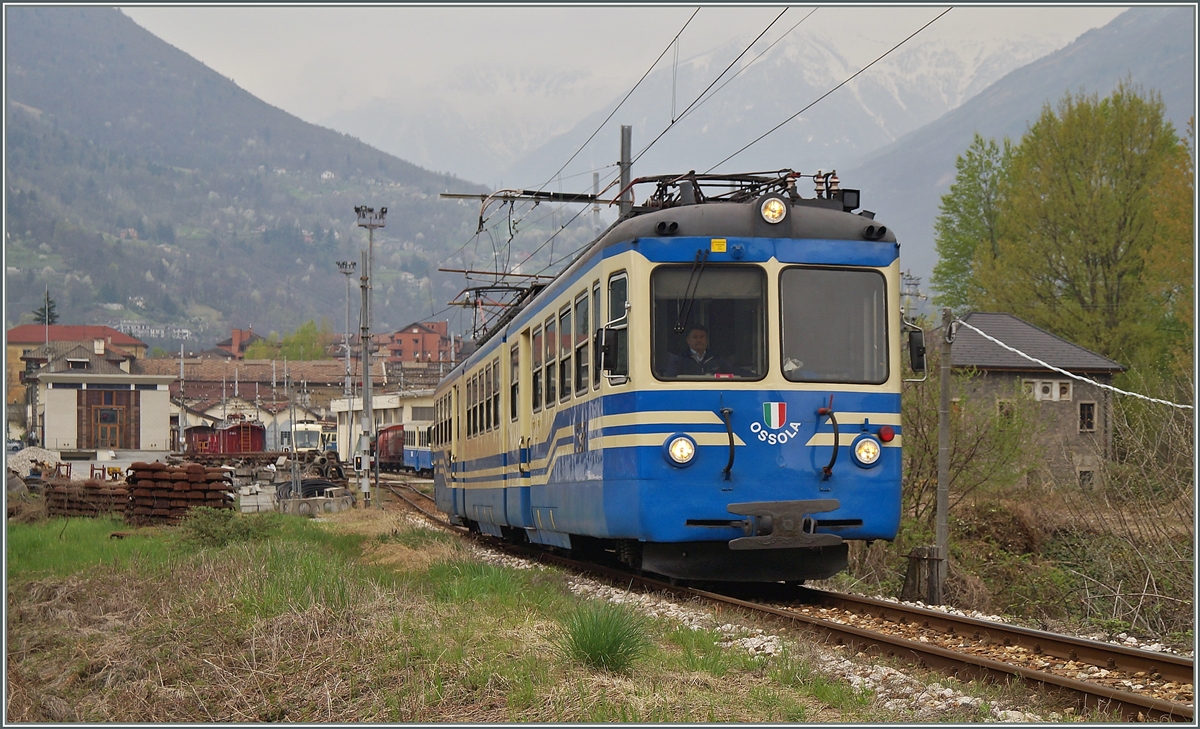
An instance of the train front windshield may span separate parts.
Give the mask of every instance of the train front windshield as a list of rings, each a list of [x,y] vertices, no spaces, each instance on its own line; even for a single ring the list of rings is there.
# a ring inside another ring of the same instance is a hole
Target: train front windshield
[[[878,271],[847,269],[796,267],[783,270],[780,280],[783,374],[789,380],[799,382],[822,382],[880,384],[888,379],[888,362],[885,279]]]
[[[656,269],[651,279],[653,310],[653,368],[655,376],[662,380],[729,379],[758,380],[767,373],[766,318],[766,273],[759,267],[709,265],[705,266],[680,266],[662,266]]]
[[[315,431],[299,431],[295,431],[296,445],[297,449],[318,449],[320,446],[321,434]]]
[[[664,381],[737,379],[758,380],[767,374],[767,275],[758,266],[667,266],[657,267],[650,280],[653,309],[652,362],[655,377]],[[779,277],[782,359],[780,364],[784,378],[796,382],[863,384],[883,384],[889,377],[885,278],[878,271],[846,268],[796,266],[784,269]]]

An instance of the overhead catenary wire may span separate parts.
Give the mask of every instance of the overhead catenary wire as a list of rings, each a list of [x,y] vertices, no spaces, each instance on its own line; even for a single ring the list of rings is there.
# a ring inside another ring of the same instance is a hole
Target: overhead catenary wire
[[[745,151],[802,114],[892,53],[953,9],[951,6],[942,12],[864,67],[830,89],[812,102],[738,150],[710,167],[706,170],[706,174]]]
[[[537,188],[539,191],[553,180],[578,156],[604,127],[650,74],[671,48],[677,44],[679,38],[702,8],[698,7],[696,9],[643,75],[604,120],[588,138],[553,175]]]
[[[815,12],[820,8],[813,8],[810,12],[777,38],[765,49],[727,79],[723,83],[687,112],[681,115],[677,121],[681,121],[709,101],[727,85],[747,70],[789,35]]]
[[[1058,373],[1076,380],[1087,383],[1106,390],[1152,402],[1182,409],[1194,409],[1193,405],[1179,404],[1127,391],[1083,377],[1054,366],[1021,351],[1003,342],[960,319],[956,319],[953,323],[968,328],[1001,347],[1031,361]]]
[[[785,8],[782,12],[771,21],[749,45],[736,57],[730,63],[684,110],[677,119],[673,117],[671,122],[648,144],[635,156],[631,163],[635,163],[684,117],[688,114],[691,109],[699,103],[713,86],[730,71],[733,67],[783,16],[789,8]]]

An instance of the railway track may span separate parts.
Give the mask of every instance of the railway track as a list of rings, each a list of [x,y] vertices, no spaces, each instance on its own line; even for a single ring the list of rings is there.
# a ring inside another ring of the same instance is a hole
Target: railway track
[[[1079,708],[1093,708],[1117,714],[1127,721],[1194,721],[1194,659],[1030,629],[877,599],[802,588],[764,601],[743,599],[744,590],[706,590],[672,584],[621,568],[571,559],[551,552],[513,544],[471,533],[483,543],[511,554],[604,578],[624,587],[632,583],[642,588],[695,597],[804,625],[836,643],[870,655],[884,656],[967,680],[1025,680],[1057,693]],[[386,484],[392,494],[429,518],[459,533],[468,534],[466,529],[452,525],[433,509],[433,498],[406,484]]]

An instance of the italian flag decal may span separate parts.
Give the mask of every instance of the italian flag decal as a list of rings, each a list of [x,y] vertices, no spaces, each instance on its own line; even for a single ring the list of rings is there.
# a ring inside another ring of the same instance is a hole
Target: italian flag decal
[[[768,428],[777,429],[782,428],[786,420],[786,403],[780,402],[765,402],[763,405],[763,421]]]

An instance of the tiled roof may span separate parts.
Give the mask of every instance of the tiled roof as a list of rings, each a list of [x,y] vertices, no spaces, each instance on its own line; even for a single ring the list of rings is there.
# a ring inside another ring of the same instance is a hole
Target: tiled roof
[[[1071,372],[1118,372],[1126,369],[1120,364],[1050,333],[1009,314],[975,312],[963,317],[963,321],[1014,348],[1056,367]],[[951,364],[956,367],[974,367],[987,370],[1049,371],[1039,365],[986,339],[974,331],[965,327],[958,327],[951,349]]]
[[[96,355],[90,343],[68,342],[52,342],[35,349],[28,354],[22,356],[22,360],[45,360],[45,364],[38,368],[37,373],[52,373],[75,372],[99,375],[130,375],[101,355]],[[66,360],[86,360],[89,364],[85,370],[73,370]]]
[[[260,386],[270,386],[273,376],[279,388],[283,388],[285,368],[283,360],[246,360],[185,358],[184,363],[184,377],[187,382],[221,382],[223,378],[231,388],[235,378],[243,385],[258,382]],[[311,385],[343,385],[345,376],[345,363],[341,360],[314,360],[287,363],[287,373],[294,383],[306,382]],[[173,374],[177,376],[179,372],[179,359],[155,358],[142,361],[142,370],[147,374]],[[374,360],[371,366],[375,383],[384,383],[386,376],[386,364],[380,360]],[[356,379],[361,379],[361,370],[352,363],[352,371]]]
[[[107,326],[99,325],[55,325],[27,324],[11,328],[7,333],[7,342],[11,344],[44,344],[48,333],[50,341],[67,341],[78,342],[101,338],[113,344],[125,347],[137,346],[148,347],[145,343],[129,335]]]

